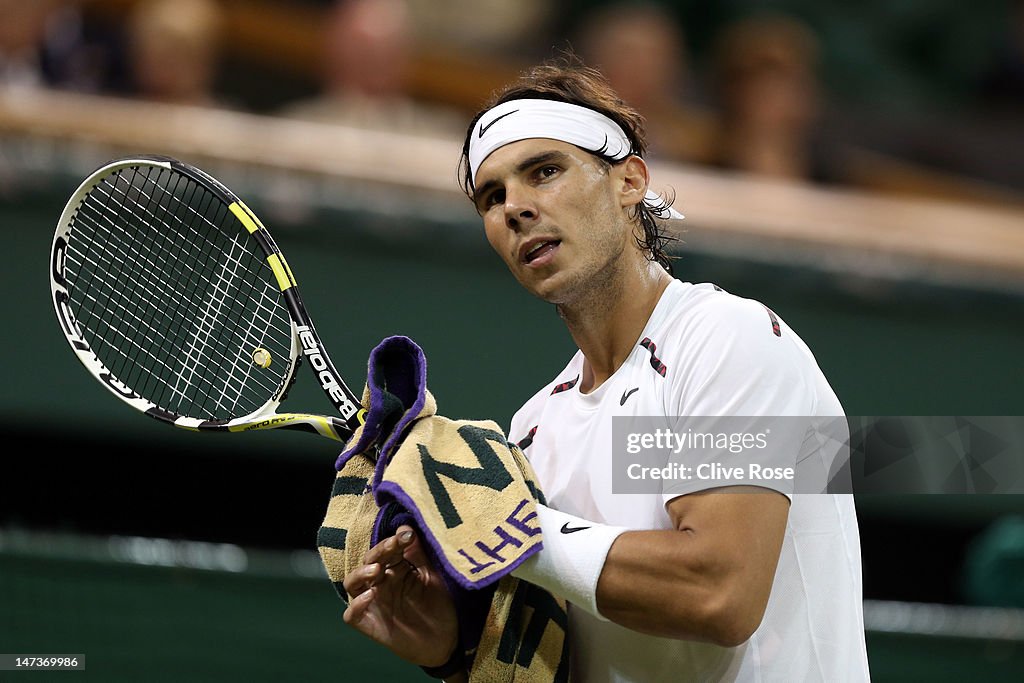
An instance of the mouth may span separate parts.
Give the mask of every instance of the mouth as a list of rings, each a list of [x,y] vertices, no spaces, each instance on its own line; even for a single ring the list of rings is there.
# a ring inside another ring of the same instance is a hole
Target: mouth
[[[540,238],[540,239],[531,240],[521,247],[520,252],[520,261],[527,266],[539,266],[551,260],[561,244],[561,240]]]

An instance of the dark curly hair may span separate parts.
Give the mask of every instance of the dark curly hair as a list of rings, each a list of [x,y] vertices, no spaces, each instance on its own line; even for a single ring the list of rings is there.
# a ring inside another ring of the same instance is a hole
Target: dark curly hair
[[[473,118],[466,133],[460,165],[464,193],[472,200],[475,190],[468,158],[471,136],[480,117],[493,107],[511,100],[522,99],[546,99],[565,102],[589,108],[606,116],[620,126],[630,142],[632,155],[643,157],[647,150],[644,119],[638,112],[618,97],[605,78],[598,70],[585,65],[579,57],[569,53],[558,59],[533,67],[516,81],[495,93],[488,102]],[[665,231],[659,220],[667,217],[672,198],[663,198],[660,204],[653,206],[647,202],[641,202],[635,206],[631,217],[643,231],[636,235],[637,243],[650,260],[657,262],[672,274],[672,262],[676,257],[666,253],[666,245],[678,239]],[[610,166],[624,162],[598,152],[586,150]]]

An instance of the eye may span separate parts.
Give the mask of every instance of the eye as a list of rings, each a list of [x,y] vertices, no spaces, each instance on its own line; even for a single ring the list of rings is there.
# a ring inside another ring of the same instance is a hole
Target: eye
[[[557,174],[560,170],[560,168],[556,166],[552,165],[546,165],[541,167],[537,170],[537,174],[539,178],[544,179],[550,178]]]
[[[484,210],[489,209],[496,205],[504,203],[505,199],[505,192],[501,189],[495,189],[485,195],[482,202],[482,206]]]

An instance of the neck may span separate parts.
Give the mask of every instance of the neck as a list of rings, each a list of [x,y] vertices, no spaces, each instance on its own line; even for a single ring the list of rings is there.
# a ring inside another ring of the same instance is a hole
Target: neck
[[[585,357],[580,386],[580,392],[588,393],[598,388],[625,362],[660,298],[672,278],[659,264],[644,259],[642,265],[617,269],[610,269],[604,280],[570,303],[559,304],[557,308],[576,344]]]

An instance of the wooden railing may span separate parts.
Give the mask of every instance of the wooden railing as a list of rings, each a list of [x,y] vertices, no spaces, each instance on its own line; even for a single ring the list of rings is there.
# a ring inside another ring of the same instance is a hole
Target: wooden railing
[[[936,277],[994,283],[1016,289],[1024,287],[1024,210],[1013,205],[999,206],[945,200],[900,198],[859,190],[839,190],[712,171],[702,167],[656,164],[652,166],[653,188],[675,192],[678,206],[687,216],[684,239],[693,247],[733,251],[758,258],[807,261],[820,265],[908,277]],[[451,202],[453,223],[476,220],[458,185],[456,169],[462,140],[423,137],[304,122],[231,111],[188,108],[55,91],[0,90],[0,136],[44,140],[56,145],[100,146],[108,158],[119,153],[161,153],[183,157],[200,164],[222,162],[287,174],[310,175],[346,186],[365,186],[391,192],[396,202],[416,202],[429,195],[431,202]]]

